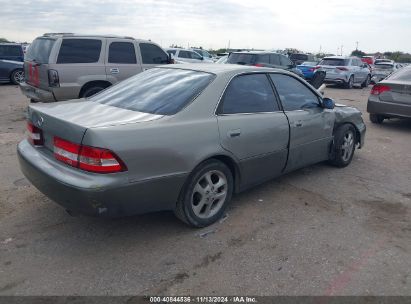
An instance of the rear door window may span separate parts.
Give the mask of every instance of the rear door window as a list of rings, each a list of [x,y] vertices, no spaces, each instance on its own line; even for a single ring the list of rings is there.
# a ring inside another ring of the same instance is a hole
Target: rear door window
[[[137,63],[135,50],[134,45],[133,43],[127,42],[112,42],[109,47],[109,54],[108,61],[109,63],[128,64],[133,64]]]
[[[218,114],[251,113],[272,112],[279,111],[279,109],[272,87],[266,75],[267,74],[252,74],[248,75],[236,76],[230,83],[225,91],[222,103],[219,107]]]
[[[269,64],[270,62],[269,58],[269,54],[265,54],[261,55],[257,55],[256,59],[256,63]]]
[[[303,110],[309,108],[315,108],[319,107],[319,101],[318,96],[311,91],[308,87],[293,77],[287,75],[281,74],[270,74],[270,76],[273,81],[277,91],[279,95],[285,111]]]
[[[24,58],[29,61],[34,61],[42,64],[49,63],[49,59],[51,51],[54,45],[56,40],[55,39],[47,38],[36,38],[29,47]]]
[[[183,58],[191,59],[191,54],[187,51],[180,51],[178,57]]]
[[[280,56],[277,54],[271,54],[270,57],[270,64],[275,65],[281,66],[279,65],[281,65]]]
[[[192,59],[201,60],[202,58],[202,56],[195,52],[189,52],[191,53],[191,57]]]
[[[156,45],[149,43],[140,43],[140,48],[143,64],[167,64],[168,62],[168,57],[166,53],[161,48]]]
[[[280,61],[282,66],[288,66],[292,65],[291,59],[290,61],[286,56],[282,55],[278,55],[280,56]]]
[[[63,39],[57,60],[57,63],[63,64],[66,63],[94,63],[99,61],[101,50],[102,43],[101,40],[93,39]]]

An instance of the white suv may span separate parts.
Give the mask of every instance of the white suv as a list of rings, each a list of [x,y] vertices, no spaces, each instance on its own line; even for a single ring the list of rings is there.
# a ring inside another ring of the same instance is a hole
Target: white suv
[[[358,84],[362,87],[366,87],[370,84],[371,80],[371,73],[369,68],[366,63],[362,62],[360,58],[354,57],[333,56],[331,57],[324,57],[316,68],[322,68],[326,73],[325,83],[342,84],[344,87],[349,89],[353,87],[354,84]]]
[[[214,62],[210,58],[206,58],[202,56],[196,52],[192,50],[187,49],[175,48],[167,48],[169,49],[165,49],[168,54],[172,55],[176,63],[182,62],[180,63],[212,63]]]

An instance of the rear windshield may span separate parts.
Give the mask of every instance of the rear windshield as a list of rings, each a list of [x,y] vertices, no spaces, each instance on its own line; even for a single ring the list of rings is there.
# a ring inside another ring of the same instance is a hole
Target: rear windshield
[[[22,46],[16,45],[0,45],[0,56],[12,56],[16,57],[21,56],[23,55]]]
[[[348,60],[346,59],[324,59],[318,64],[320,65],[337,66],[344,66],[348,65]]]
[[[411,67],[409,68],[404,68],[400,70],[388,77],[389,79],[394,80],[407,81],[411,81]]]
[[[317,62],[311,62],[305,61],[307,62],[304,62],[300,65],[305,66],[313,66],[317,65]]]
[[[375,67],[373,68],[378,69],[393,69],[393,65],[391,64],[377,64],[373,66]]]
[[[232,53],[228,58],[227,63],[236,64],[241,64],[243,65],[252,64],[256,61],[255,60],[256,55],[252,54],[236,53]]]
[[[293,60],[306,60],[308,59],[308,55],[304,54],[291,54],[289,58]]]
[[[89,100],[103,104],[130,110],[153,114],[166,115],[172,115],[178,112],[194,99],[214,78],[213,74],[195,71],[177,69],[157,68],[153,68],[119,83],[90,98]]]
[[[48,63],[50,54],[55,42],[55,39],[45,38],[38,38],[33,41],[33,42],[28,49],[25,58],[30,61],[34,61],[38,63]]]

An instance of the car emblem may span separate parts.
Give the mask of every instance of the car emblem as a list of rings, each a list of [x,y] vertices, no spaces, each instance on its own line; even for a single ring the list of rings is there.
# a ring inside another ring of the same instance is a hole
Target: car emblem
[[[43,117],[40,116],[37,121],[38,128],[39,127],[41,127],[44,121]]]

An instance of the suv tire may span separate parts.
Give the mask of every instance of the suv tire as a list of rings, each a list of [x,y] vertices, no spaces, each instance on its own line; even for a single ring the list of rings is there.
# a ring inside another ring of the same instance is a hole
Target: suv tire
[[[357,141],[356,138],[356,130],[352,125],[348,124],[344,124],[338,128],[335,132],[334,139],[334,143],[333,147],[332,156],[329,161],[334,166],[342,168],[347,166],[351,163],[355,150],[355,146]]]
[[[377,124],[381,124],[385,118],[384,116],[377,114],[370,114],[369,117],[371,122]]]
[[[81,94],[80,98],[85,98],[90,97],[105,89],[105,87],[101,86],[93,86],[83,90],[85,91]]]
[[[349,82],[344,83],[344,87],[347,89],[351,89],[353,86],[354,79],[353,75],[351,75],[348,81]]]

